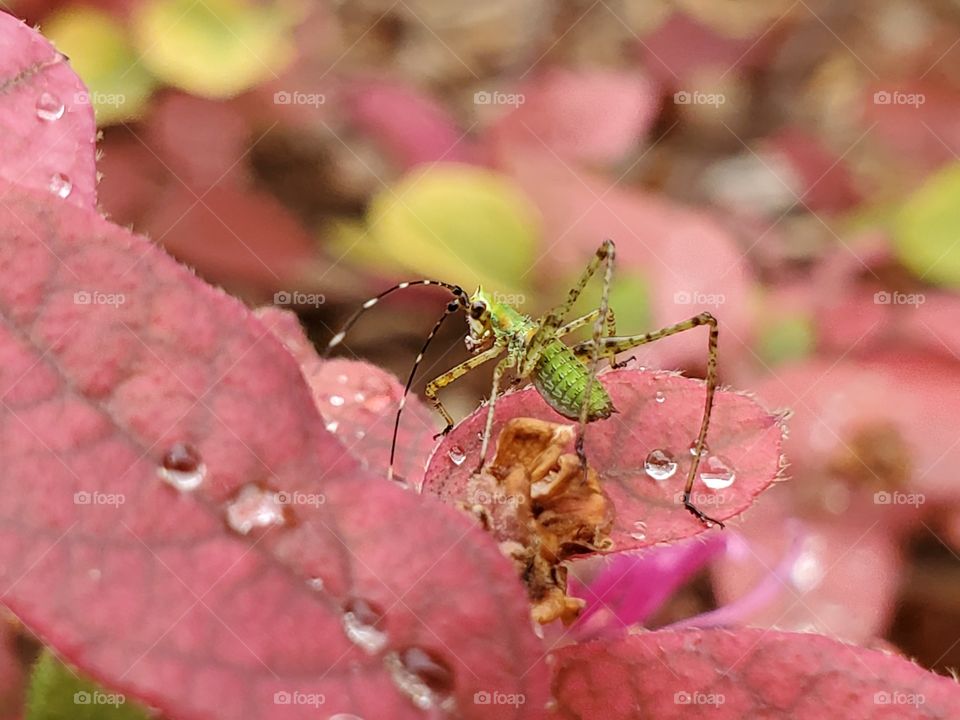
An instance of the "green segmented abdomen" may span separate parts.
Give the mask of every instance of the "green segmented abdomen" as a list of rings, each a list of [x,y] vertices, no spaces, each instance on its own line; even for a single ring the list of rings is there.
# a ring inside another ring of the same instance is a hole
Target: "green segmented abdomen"
[[[573,419],[578,419],[589,376],[589,368],[579,361],[570,349],[558,340],[553,340],[546,344],[536,365],[532,376],[533,384],[551,407],[563,416]],[[611,399],[599,381],[595,380],[592,386],[588,412],[588,421],[609,417],[615,410]]]

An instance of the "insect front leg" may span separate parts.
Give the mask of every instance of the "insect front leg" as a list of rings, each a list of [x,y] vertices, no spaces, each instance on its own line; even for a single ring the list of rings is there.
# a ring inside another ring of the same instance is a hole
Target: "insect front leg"
[[[545,315],[541,320],[542,331],[550,332],[560,327],[564,319],[569,313],[585,287],[602,263],[606,263],[607,267],[611,266],[615,251],[615,246],[612,240],[606,238],[597,250],[595,255],[588,264],[575,286],[568,293],[567,300],[562,304]]]
[[[454,422],[452,417],[443,405],[438,396],[439,390],[445,387],[474,369],[500,355],[503,351],[502,346],[496,345],[479,354],[469,358],[465,361],[432,380],[426,385],[424,393],[434,406],[435,410],[441,414],[445,421],[445,428],[434,437],[436,438],[446,435],[453,428]]]
[[[494,371],[490,395],[488,403],[487,415],[484,432],[482,437],[479,461],[476,470],[478,473],[482,470],[488,447],[494,419],[496,401],[499,393],[499,388],[502,376],[513,362],[513,358],[509,356],[499,361]]]
[[[574,346],[572,351],[579,356],[595,356],[601,348],[616,354],[642,345],[704,325],[709,326],[706,383],[706,394],[703,415],[695,446],[695,452],[684,490],[683,501],[685,508],[704,523],[713,523],[723,527],[723,523],[707,516],[691,502],[690,497],[706,439],[712,412],[717,383],[718,335],[718,325],[716,320],[710,313],[704,312],[690,319],[656,331],[635,336],[609,337],[599,340],[593,339]]]

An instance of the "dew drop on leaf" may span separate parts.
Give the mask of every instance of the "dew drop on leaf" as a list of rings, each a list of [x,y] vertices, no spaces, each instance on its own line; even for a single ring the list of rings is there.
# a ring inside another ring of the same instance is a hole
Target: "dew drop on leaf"
[[[330,395],[329,400],[330,404],[335,407],[339,407],[344,405],[345,401],[343,397],[338,395]]]
[[[462,465],[466,458],[466,452],[458,445],[454,445],[448,452],[448,456],[453,463],[458,466]]]
[[[330,716],[327,720],[364,720],[361,717],[350,713],[337,713]]]
[[[708,443],[704,442],[701,453],[701,458],[709,454],[709,448]],[[689,453],[692,457],[696,455],[696,440],[689,446]]]
[[[393,680],[399,690],[409,697],[418,708],[426,710],[438,707],[445,708],[452,703],[451,693],[454,686],[454,674],[449,664],[434,653],[418,647],[411,647],[399,653],[391,653],[384,659]]]
[[[700,471],[700,477],[705,486],[714,490],[720,490],[730,487],[735,481],[735,471],[731,464],[720,456],[712,455],[704,461]]]
[[[326,430],[332,433],[336,433],[338,429],[339,425],[338,421],[329,421],[325,426]]]
[[[65,106],[56,95],[48,92],[43,92],[39,97],[36,104],[36,113],[38,118],[47,122],[52,122],[57,120],[64,115]]]
[[[634,524],[635,531],[631,533],[631,537],[636,540],[641,541],[646,540],[646,533],[647,527],[645,522],[641,521],[635,521]]]
[[[384,616],[383,612],[370,603],[362,599],[357,598],[348,601],[344,607],[343,622],[344,632],[349,640],[371,654],[375,654],[379,652],[385,647],[388,640],[387,634],[379,627],[382,623]]]
[[[49,190],[55,195],[65,200],[71,193],[73,188],[73,184],[69,177],[62,173],[56,173],[50,177]]]
[[[244,487],[228,505],[226,509],[226,521],[230,528],[241,535],[246,535],[255,529],[284,524],[283,506],[279,501],[275,492],[251,484]]]
[[[203,481],[206,475],[206,468],[198,451],[191,444],[176,442],[167,452],[164,456],[158,473],[161,478],[179,491],[184,492],[195,490]]]
[[[307,580],[307,584],[309,588],[313,590],[320,591],[324,589],[324,583],[323,579],[318,577],[314,577]]]
[[[657,391],[655,395],[655,400],[658,404],[662,404],[664,402],[666,398],[663,392],[661,391]]]
[[[661,449],[655,449],[649,453],[645,461],[644,466],[647,475],[657,481],[663,481],[668,479],[674,475],[677,469],[678,464],[671,453]]]

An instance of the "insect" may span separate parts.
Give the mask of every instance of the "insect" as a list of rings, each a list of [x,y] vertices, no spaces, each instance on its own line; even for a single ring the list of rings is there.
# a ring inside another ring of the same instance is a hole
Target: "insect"
[[[516,381],[529,380],[547,403],[561,415],[580,423],[575,447],[582,466],[586,469],[584,438],[587,423],[612,416],[616,410],[610,397],[596,377],[599,362],[606,359],[613,368],[624,366],[615,359],[621,352],[704,325],[709,327],[704,409],[683,494],[683,506],[704,524],[724,524],[706,515],[689,500],[707,436],[717,383],[718,322],[706,311],[686,320],[649,333],[617,336],[614,313],[609,307],[609,294],[615,261],[615,246],[612,240],[604,240],[563,303],[539,318],[531,318],[481,288],[469,296],[459,285],[433,280],[419,280],[399,283],[364,302],[327,344],[326,356],[341,343],[360,316],[389,294],[412,287],[436,285],[449,291],[453,297],[425,340],[409,374],[396,415],[391,449],[389,477],[393,478],[393,467],[400,419],[406,399],[426,350],[446,319],[459,310],[465,312],[468,330],[464,340],[471,357],[426,384],[425,395],[447,424],[437,437],[447,434],[455,423],[438,396],[440,390],[479,366],[498,358],[488,401],[485,427],[482,437],[478,471],[486,458],[494,417],[504,375],[512,368]],[[568,316],[586,285],[603,265],[603,280],[599,307],[586,315],[567,321]],[[574,345],[562,343],[563,337],[592,323],[592,338]]]

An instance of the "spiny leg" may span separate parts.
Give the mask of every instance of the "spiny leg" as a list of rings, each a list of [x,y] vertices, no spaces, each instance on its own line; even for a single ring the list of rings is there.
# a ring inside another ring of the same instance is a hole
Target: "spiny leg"
[[[477,474],[482,470],[491,434],[495,411],[496,402],[498,395],[500,382],[503,374],[510,365],[512,360],[509,356],[499,361],[494,370],[490,396],[488,402],[487,416],[484,430],[482,438],[479,460],[476,470]]]
[[[683,500],[685,508],[704,523],[714,523],[724,528],[724,523],[707,516],[689,500],[706,439],[712,412],[717,382],[717,359],[718,325],[716,320],[709,312],[704,312],[686,321],[652,332],[634,336],[614,337],[604,338],[598,342],[594,340],[586,341],[573,347],[573,352],[579,356],[589,355],[594,357],[601,346],[615,354],[645,344],[703,325],[709,326],[707,371],[706,376],[706,395],[703,415],[695,447],[695,452],[685,486]]]
[[[575,446],[583,470],[585,483],[587,479],[588,467],[584,444],[593,386],[596,381],[597,368],[600,357],[600,339],[603,331],[604,323],[608,321],[609,307],[609,295],[615,260],[615,247],[613,242],[608,239],[603,241],[595,256],[591,261],[580,282],[569,294],[567,308],[573,305],[586,283],[594,273],[600,262],[604,262],[604,274],[600,302],[593,325],[592,340],[588,378],[584,388],[579,417],[579,431]]]
[[[429,382],[426,387],[424,393],[434,406],[435,410],[443,416],[446,424],[443,430],[434,437],[444,436],[452,429],[454,422],[452,417],[443,405],[438,396],[438,391],[479,366],[493,359],[502,353],[504,349],[501,345],[496,345],[479,354],[471,357]]]
[[[605,239],[597,250],[595,255],[588,264],[575,286],[569,291],[567,299],[564,303],[546,314],[541,320],[542,332],[549,332],[559,328],[565,318],[573,307],[586,285],[599,268],[600,264],[606,262],[609,268],[615,253],[615,247],[613,241],[609,239]]]

